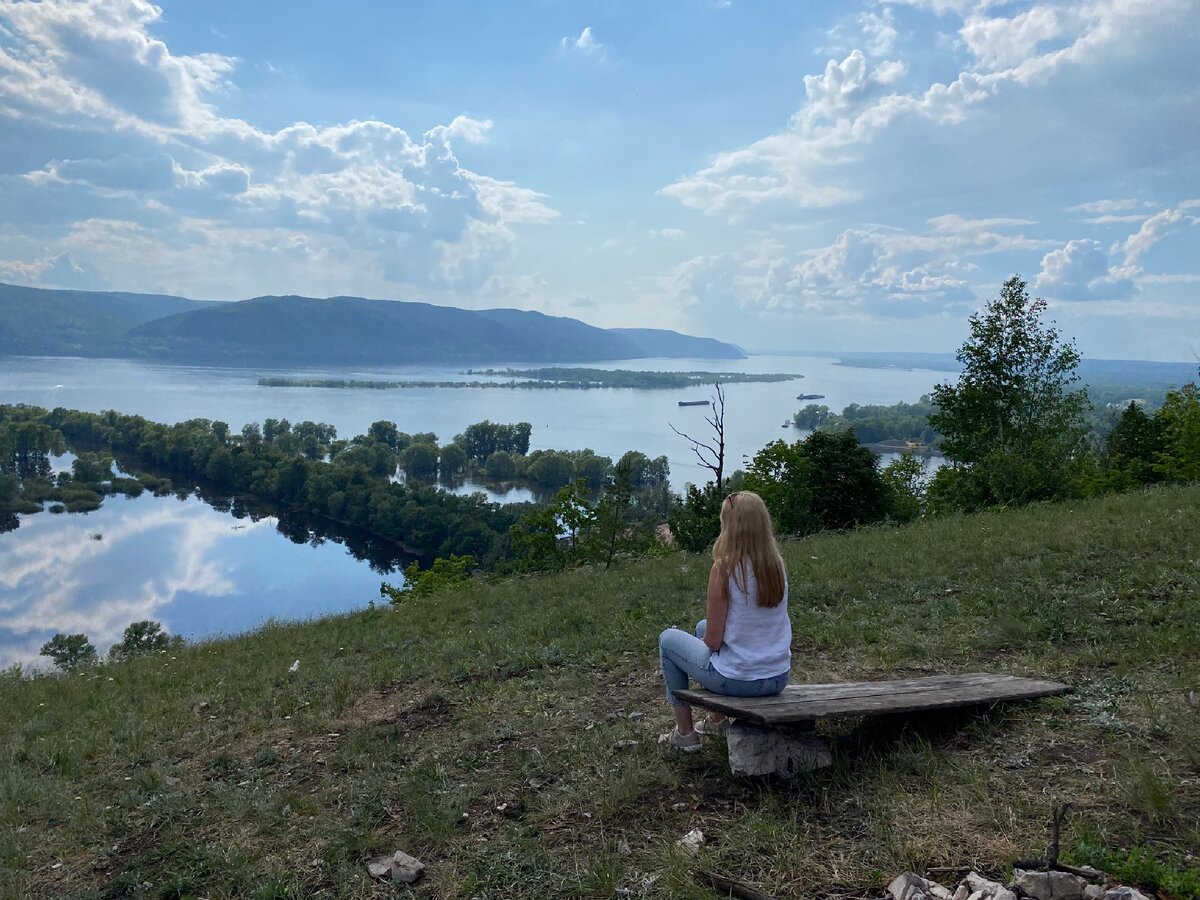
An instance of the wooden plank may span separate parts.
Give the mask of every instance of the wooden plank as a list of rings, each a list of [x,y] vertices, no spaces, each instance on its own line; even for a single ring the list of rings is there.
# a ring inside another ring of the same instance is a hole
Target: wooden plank
[[[881,715],[953,708],[1057,695],[1070,692],[1071,688],[1064,684],[1005,675],[970,673],[962,676],[944,676],[889,682],[862,682],[822,685],[790,685],[779,695],[761,698],[736,698],[703,691],[678,691],[676,695],[688,703],[761,725],[783,725],[829,718]]]
[[[1014,676],[1001,676],[984,673],[972,673],[959,676],[940,676],[894,681],[794,684],[787,686],[781,694],[759,698],[734,698],[757,708],[778,705],[791,705],[800,701],[840,698],[881,696],[908,692],[925,691],[937,688],[954,688],[986,683],[991,684],[1011,680]],[[708,696],[706,691],[690,691],[687,693]]]

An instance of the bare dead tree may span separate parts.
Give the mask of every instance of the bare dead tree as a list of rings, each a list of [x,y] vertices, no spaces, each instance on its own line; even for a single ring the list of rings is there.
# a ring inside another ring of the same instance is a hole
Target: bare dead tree
[[[677,429],[669,422],[669,427],[678,435],[690,442],[692,450],[702,466],[713,474],[718,492],[723,491],[723,476],[725,457],[725,429],[724,425],[725,399],[721,383],[714,384],[715,396],[710,405],[710,413],[704,417],[706,422],[712,429],[713,435],[711,442],[698,439]]]

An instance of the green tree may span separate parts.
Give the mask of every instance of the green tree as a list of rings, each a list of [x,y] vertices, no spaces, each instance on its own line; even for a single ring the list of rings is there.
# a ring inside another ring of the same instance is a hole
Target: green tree
[[[687,483],[683,496],[675,499],[668,516],[668,524],[675,543],[683,550],[694,553],[703,552],[712,546],[720,531],[719,513],[724,496],[713,481],[701,487]]]
[[[1073,469],[1084,450],[1086,391],[1072,389],[1080,356],[1073,342],[1063,342],[1057,329],[1042,322],[1047,303],[1028,296],[1025,282],[1015,275],[1005,282],[998,296],[970,317],[970,335],[956,355],[964,370],[956,383],[937,384],[931,397],[937,409],[929,418],[930,425],[943,436],[942,450],[956,471],[941,477],[943,481],[964,480],[968,483],[938,493],[982,505],[1029,502],[1067,494],[1075,481]]]
[[[460,445],[451,443],[440,448],[439,455],[439,477],[447,479],[462,475],[466,470],[468,463],[468,457]]]
[[[923,510],[929,479],[922,462],[912,453],[903,453],[900,457],[889,462],[884,468],[881,474],[890,494],[889,508],[891,518],[899,522],[907,522],[917,519]]]
[[[495,481],[503,481],[511,479],[515,475],[516,467],[512,454],[506,451],[500,450],[494,452],[488,457],[484,468],[488,477]]]
[[[112,479],[113,475],[112,468],[113,461],[111,456],[101,453],[91,453],[81,452],[72,463],[72,471],[74,479],[81,484],[95,485]]]
[[[48,656],[60,670],[70,672],[94,664],[97,659],[96,649],[91,643],[86,634],[80,633],[69,635],[59,632],[41,647],[39,655]]]
[[[400,468],[404,471],[406,478],[416,480],[433,480],[437,477],[438,451],[436,445],[425,443],[413,443],[404,450],[400,457]]]
[[[542,451],[530,463],[527,470],[528,477],[539,485],[550,488],[560,488],[570,483],[575,478],[575,463],[568,454],[555,451]]]
[[[1168,393],[1163,405],[1156,413],[1155,420],[1161,433],[1162,447],[1154,470],[1167,480],[1184,481],[1200,480],[1200,391],[1195,383],[1185,385],[1178,390]]]
[[[129,624],[124,631],[122,640],[109,649],[109,658],[113,660],[126,660],[156,652],[164,651],[182,646],[183,640],[179,635],[173,636],[164,631],[159,621],[143,620]]]
[[[770,511],[777,531],[789,534],[805,534],[820,530],[820,524],[812,510],[812,464],[808,458],[802,440],[789,444],[780,439],[770,443],[756,454],[744,476],[743,487],[760,495]]]

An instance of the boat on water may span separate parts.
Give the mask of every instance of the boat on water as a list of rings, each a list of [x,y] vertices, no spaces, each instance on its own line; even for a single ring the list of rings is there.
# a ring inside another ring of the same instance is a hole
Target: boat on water
[[[792,426],[792,422],[789,420],[787,420],[782,423],[781,427],[786,428],[788,428]]]
[[[679,407],[698,406],[707,406],[712,402],[708,400],[686,401],[682,401],[682,400],[677,402]]]
[[[797,396],[797,400],[810,400],[825,399],[826,395],[820,394],[802,394]]]

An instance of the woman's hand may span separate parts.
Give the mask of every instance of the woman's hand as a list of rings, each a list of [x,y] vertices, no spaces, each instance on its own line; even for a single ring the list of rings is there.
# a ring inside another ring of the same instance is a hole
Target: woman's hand
[[[727,620],[729,604],[728,578],[715,562],[710,571],[707,592],[706,614],[707,622],[706,630],[703,641],[715,653],[721,647]]]

